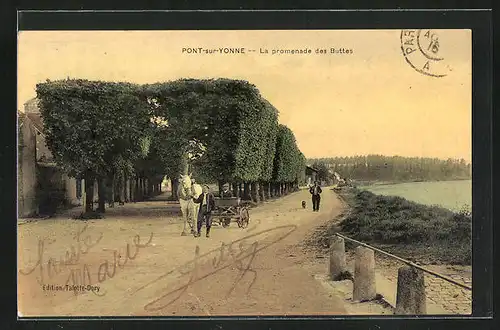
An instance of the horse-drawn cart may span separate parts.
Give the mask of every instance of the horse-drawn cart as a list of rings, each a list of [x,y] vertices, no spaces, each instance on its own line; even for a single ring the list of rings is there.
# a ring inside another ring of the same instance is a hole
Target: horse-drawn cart
[[[237,197],[218,198],[216,196],[215,200],[215,208],[212,213],[213,218],[218,218],[219,222],[228,227],[230,221],[234,218],[240,228],[247,228],[249,221],[249,212],[247,207],[241,205],[241,198]]]

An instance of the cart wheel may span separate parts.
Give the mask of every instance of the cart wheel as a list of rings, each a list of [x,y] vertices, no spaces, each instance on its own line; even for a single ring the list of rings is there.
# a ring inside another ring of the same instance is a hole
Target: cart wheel
[[[238,224],[240,228],[245,228],[248,226],[249,220],[249,213],[247,208],[242,208],[240,211],[240,218]]]

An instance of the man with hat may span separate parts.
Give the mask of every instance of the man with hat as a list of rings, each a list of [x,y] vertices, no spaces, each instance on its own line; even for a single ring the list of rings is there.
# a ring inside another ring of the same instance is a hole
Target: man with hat
[[[212,212],[215,207],[215,203],[214,196],[210,191],[210,187],[207,185],[203,185],[203,192],[197,199],[193,199],[195,203],[200,204],[199,208],[197,226],[197,232],[194,237],[201,237],[201,228],[204,222],[206,227],[206,237],[208,238],[210,235],[210,231],[212,223]]]
[[[318,181],[315,181],[314,186],[311,187],[310,190],[309,190],[312,196],[313,211],[316,212],[320,211],[319,210],[321,197],[320,195],[322,192],[321,188]]]

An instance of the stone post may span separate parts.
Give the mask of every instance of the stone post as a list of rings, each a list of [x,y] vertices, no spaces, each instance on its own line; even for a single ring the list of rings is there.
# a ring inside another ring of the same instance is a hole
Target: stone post
[[[330,242],[330,260],[329,271],[331,279],[335,281],[339,280],[339,276],[346,271],[346,267],[345,246],[344,239],[335,235]]]
[[[353,286],[353,301],[365,301],[374,299],[376,296],[375,269],[375,265],[374,250],[360,246],[356,248],[354,280]]]
[[[424,276],[423,272],[415,267],[408,266],[404,266],[398,269],[397,293],[395,314],[402,315],[419,315],[426,314],[426,298]]]

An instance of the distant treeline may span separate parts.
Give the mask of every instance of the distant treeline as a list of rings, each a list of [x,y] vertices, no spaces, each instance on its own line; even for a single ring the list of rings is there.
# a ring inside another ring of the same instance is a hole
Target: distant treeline
[[[308,163],[319,170],[319,174],[322,179],[330,179],[335,171],[343,178],[362,181],[429,181],[452,180],[471,179],[471,164],[462,159],[450,159],[444,160],[435,158],[409,157],[374,155],[363,156],[324,158],[308,159]]]

